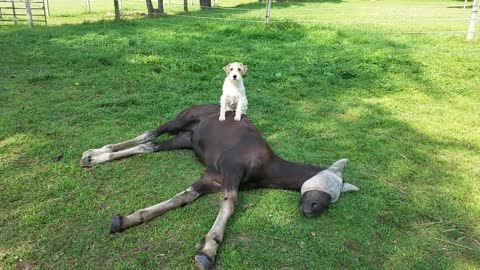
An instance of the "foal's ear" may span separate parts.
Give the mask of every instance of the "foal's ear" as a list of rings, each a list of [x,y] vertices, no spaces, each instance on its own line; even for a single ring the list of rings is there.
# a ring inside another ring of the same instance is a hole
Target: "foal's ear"
[[[229,73],[230,65],[231,64],[228,64],[223,67],[224,71],[228,74]]]
[[[329,170],[340,173],[340,176],[344,168],[348,160],[349,159],[344,158],[344,159],[339,160],[332,164],[329,168]]]
[[[359,188],[352,184],[346,183],[344,183],[343,188],[342,186],[341,192],[348,192],[359,191]]]

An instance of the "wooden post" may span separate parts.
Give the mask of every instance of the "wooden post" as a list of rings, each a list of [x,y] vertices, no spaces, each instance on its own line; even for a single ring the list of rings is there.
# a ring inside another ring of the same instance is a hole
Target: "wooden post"
[[[32,11],[31,12],[30,0],[25,0],[25,6],[27,18],[29,28],[32,28],[33,24]]]
[[[184,12],[188,14],[188,0],[184,0]],[[170,3],[170,0],[169,1]]]
[[[119,20],[120,18],[120,13],[118,0],[114,0],[115,17],[116,20]]]
[[[90,13],[91,13],[91,9],[90,0],[86,0],[87,6],[87,12]]]
[[[14,24],[17,25],[17,20],[16,20],[17,18],[16,13],[15,2],[12,0],[11,5],[12,3],[12,9],[13,13],[12,11],[14,18]]]
[[[44,8],[45,14],[49,19],[50,17],[50,13],[49,4],[49,0],[44,0]]]
[[[465,10],[468,0],[465,0],[464,3],[464,7],[463,7]]]
[[[268,23],[269,22],[270,14],[271,4],[271,0],[267,0],[266,3],[266,8],[265,23]]]
[[[479,2],[480,0],[474,0],[472,10],[471,17],[467,34],[466,39],[466,41],[471,41],[474,39],[475,31],[475,25],[477,20],[479,8]]]

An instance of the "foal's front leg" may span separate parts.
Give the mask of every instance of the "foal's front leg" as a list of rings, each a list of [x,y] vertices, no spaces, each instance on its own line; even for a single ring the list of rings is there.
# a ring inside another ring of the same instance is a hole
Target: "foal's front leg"
[[[110,234],[120,232],[140,224],[145,223],[161,215],[166,212],[183,206],[194,201],[194,200],[203,195],[210,193],[218,192],[220,187],[219,183],[216,179],[215,175],[206,172],[203,176],[184,191],[175,195],[175,196],[170,199],[146,208],[140,209],[126,216],[122,216],[117,214],[112,217],[112,221],[110,229]]]
[[[195,264],[197,269],[203,270],[212,269],[217,251],[223,239],[224,231],[228,221],[232,214],[234,213],[235,207],[238,201],[238,191],[237,190],[233,191],[227,191],[223,192],[222,197],[220,203],[220,209],[216,219],[212,227],[205,237],[201,241],[198,245],[197,253],[195,256]]]

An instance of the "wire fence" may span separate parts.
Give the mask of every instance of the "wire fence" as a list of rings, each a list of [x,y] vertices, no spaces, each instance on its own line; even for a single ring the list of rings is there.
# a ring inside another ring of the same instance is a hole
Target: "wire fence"
[[[270,14],[270,23],[326,24],[332,25],[345,24],[363,28],[368,27],[376,30],[394,34],[448,34],[459,35],[467,33],[473,2],[454,2],[447,4],[431,1],[436,4],[410,5],[397,5],[385,3],[385,5],[365,5],[365,2],[356,2],[363,5],[347,4],[335,4],[323,2],[285,2],[272,2]],[[200,20],[224,22],[249,23],[265,23],[265,10],[266,4],[255,0],[212,0],[212,6],[200,6],[200,0],[187,0],[188,13],[184,11],[184,0],[164,0],[164,9],[167,16],[182,18],[186,20],[196,21]],[[114,10],[113,0],[49,0],[50,16],[65,17],[81,14],[95,14],[106,17],[112,17]],[[147,15],[145,0],[118,0],[122,16],[126,18],[132,15]]]
[[[271,5],[270,23],[330,24],[347,24],[355,26],[373,28],[379,31],[394,34],[434,34],[461,35],[467,33],[468,23],[473,20],[470,17],[472,5],[404,5],[361,6],[357,5],[339,5],[334,7],[321,5],[317,3],[278,2]],[[193,20],[209,20],[254,23],[264,23],[265,12],[264,8],[265,4],[252,3],[229,6],[220,5],[211,7],[201,6],[189,3],[190,14],[183,12],[184,3],[169,1],[167,11],[167,15]],[[198,12],[203,9],[208,11]],[[222,4],[219,0],[216,4]]]

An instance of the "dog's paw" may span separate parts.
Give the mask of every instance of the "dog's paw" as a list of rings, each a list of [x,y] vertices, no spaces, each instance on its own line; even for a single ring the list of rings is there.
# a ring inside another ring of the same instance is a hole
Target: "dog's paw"
[[[241,120],[241,116],[235,116],[234,120],[236,121],[240,121]]]
[[[224,121],[225,120],[225,116],[220,116],[219,119],[219,121]]]

